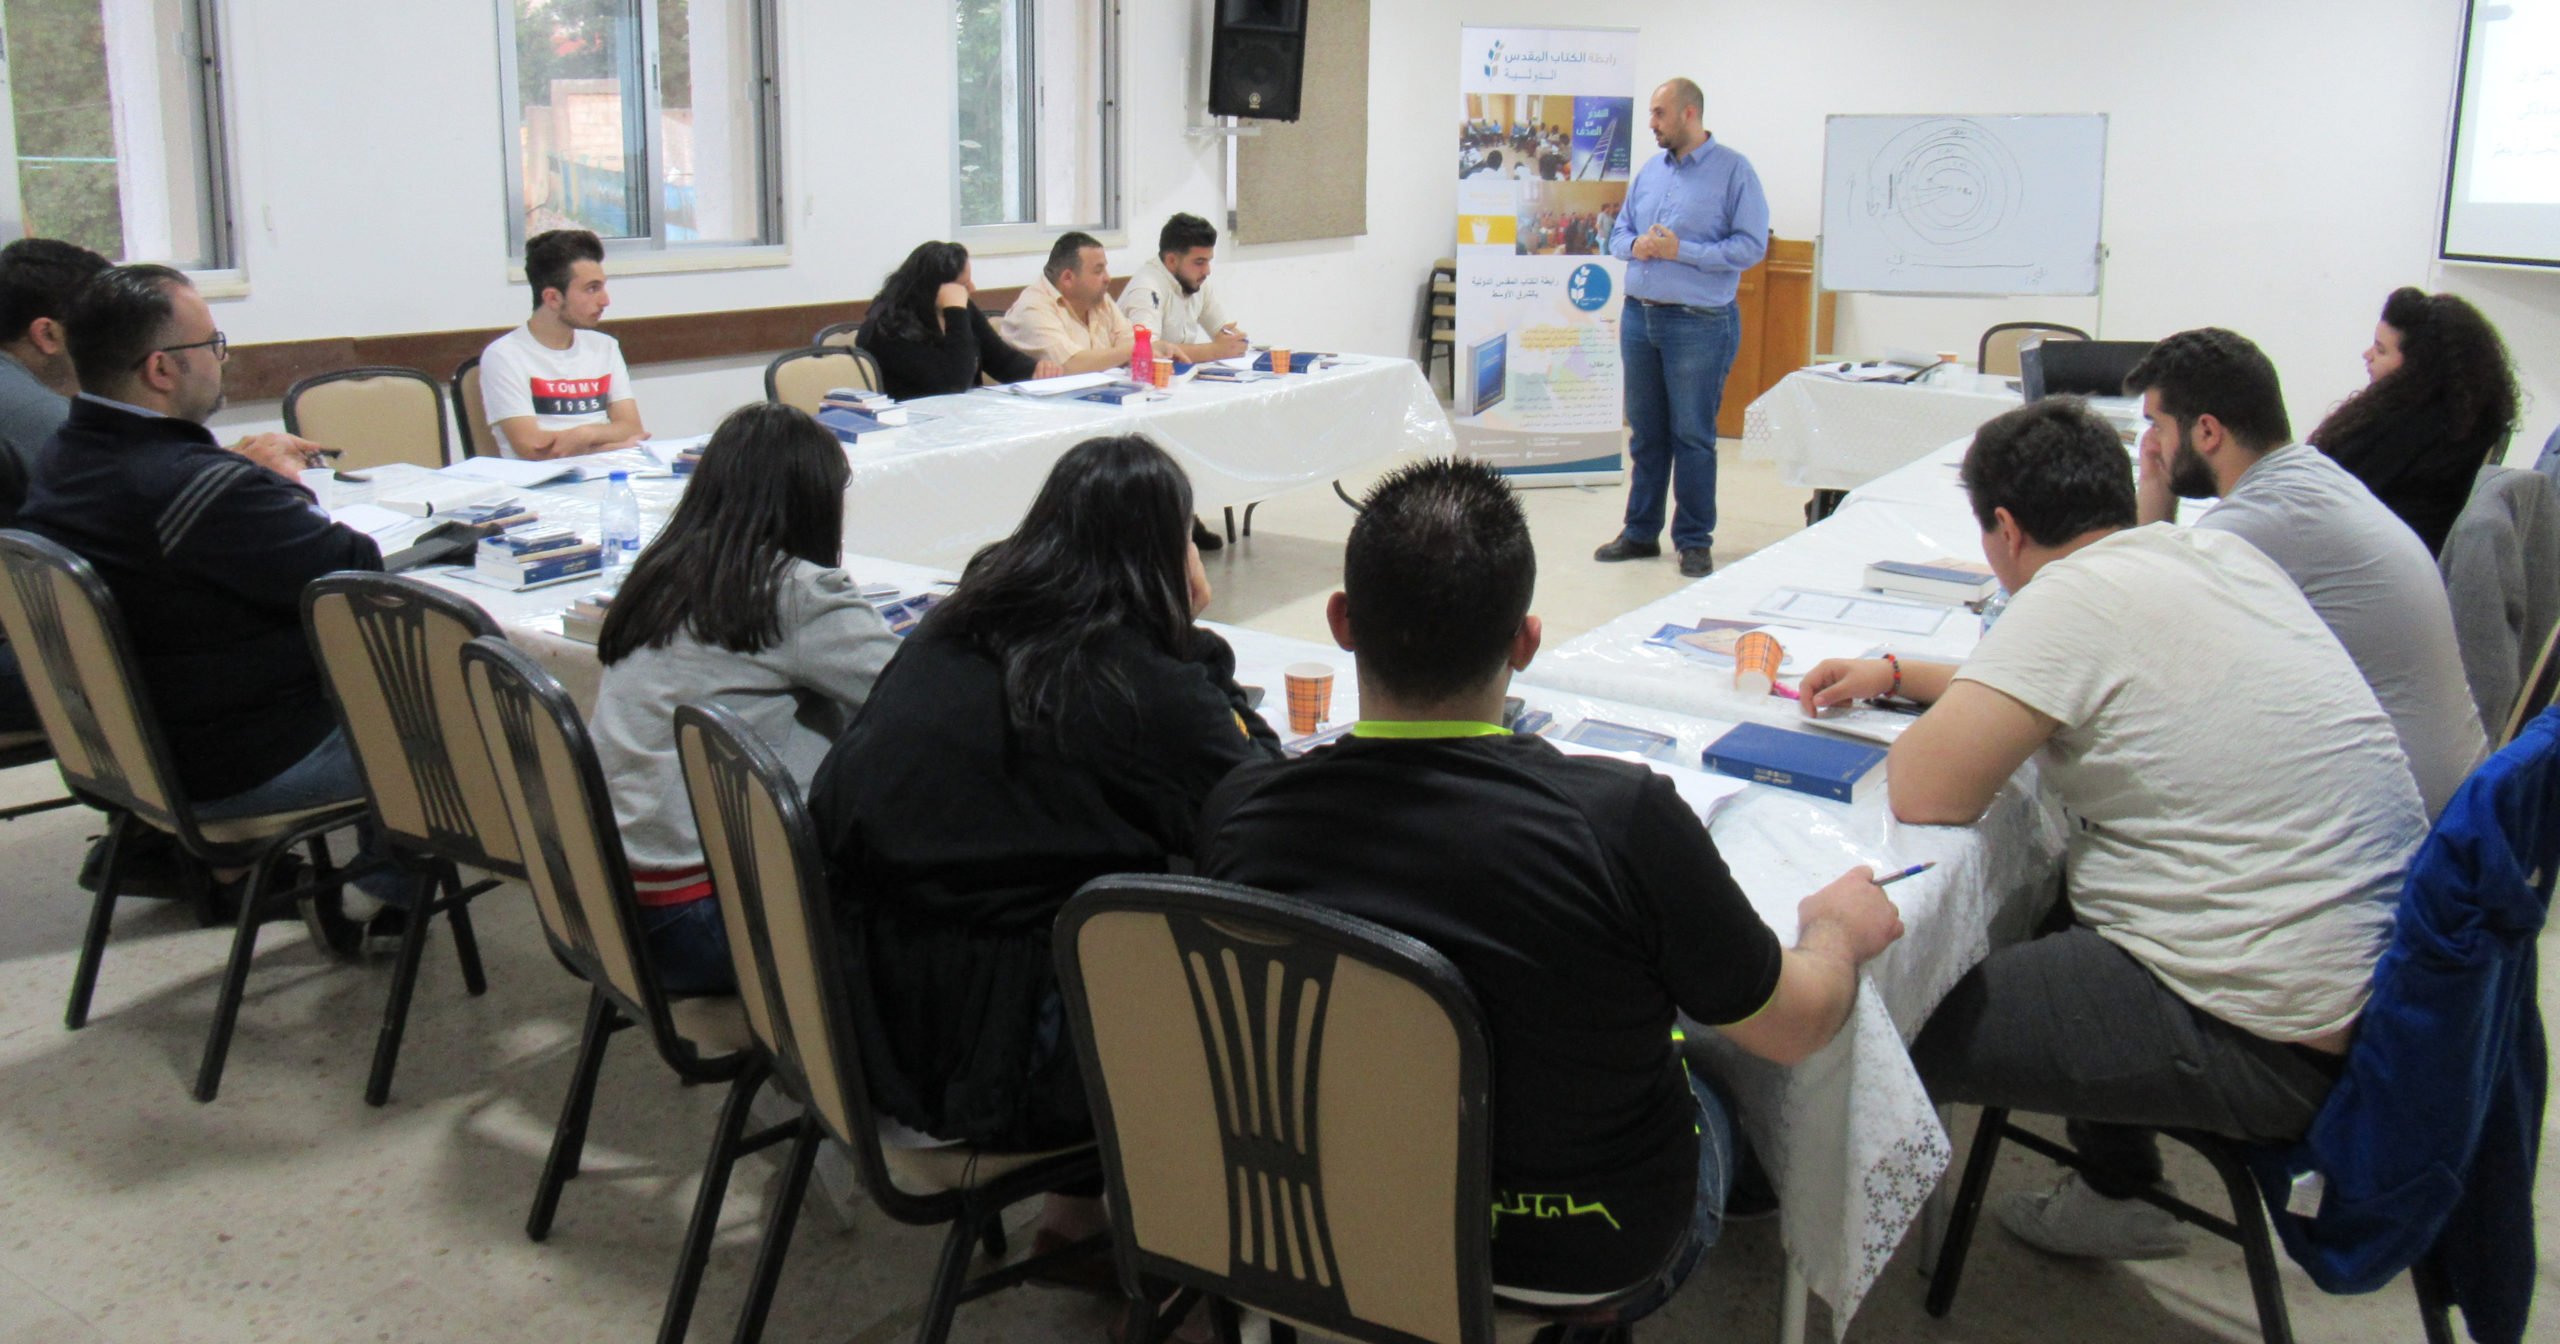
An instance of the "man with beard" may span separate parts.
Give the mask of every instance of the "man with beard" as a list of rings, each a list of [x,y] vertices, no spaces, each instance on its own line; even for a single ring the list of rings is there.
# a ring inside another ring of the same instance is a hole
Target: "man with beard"
[[[1989,565],[2015,596],[1961,667],[1894,658],[1824,661],[1800,683],[1806,711],[1896,694],[1931,706],[1893,745],[1887,775],[1892,812],[1907,825],[1972,824],[2031,758],[2068,816],[2066,926],[1994,952],[1950,989],[1910,1047],[1932,1099],[2061,1115],[2096,1173],[2003,1200],[1997,1216],[2018,1237],[2053,1254],[2120,1259],[2178,1255],[2186,1235],[2173,1217],[2134,1196],[2164,1179],[2152,1126],[2198,1128],[2261,1144],[2296,1140],[2321,1109],[2366,1001],[2409,858],[2428,829],[2421,800],[2388,717],[2346,653],[2283,570],[2246,542],[2218,529],[2136,524],[2135,471],[2114,431],[2074,398],[2049,398],[1984,423],[1964,458],[1962,476]]]
[[[1607,246],[1611,254],[1629,263],[1620,332],[1631,470],[1621,534],[1594,553],[1604,563],[1659,557],[1667,499],[1677,501],[1669,526],[1683,576],[1701,578],[1712,571],[1712,539],[1716,518],[1716,427],[1723,389],[1741,339],[1736,300],[1741,274],[1761,261],[1768,247],[1769,207],[1752,164],[1702,125],[1703,96],[1697,84],[1684,78],[1666,81],[1652,93],[1648,121],[1663,154],[1645,163],[1631,182]]]
[[[1134,275],[1118,299],[1129,322],[1146,327],[1153,333],[1156,353],[1186,363],[1233,358],[1247,352],[1247,336],[1229,316],[1210,287],[1210,273],[1218,235],[1216,228],[1202,217],[1179,212],[1169,218],[1159,233],[1159,252]]]
[[[285,434],[258,434],[225,449],[202,423],[221,407],[227,343],[204,300],[181,272],[142,263],[103,270],[78,293],[65,313],[68,347],[82,391],[36,463],[18,525],[76,552],[94,568],[120,607],[147,701],[155,708],[177,781],[205,822],[301,810],[360,797],[364,789],[302,627],[300,599],[306,583],[331,571],[380,569],[377,544],[321,512],[297,472],[319,461],[317,446]],[[347,895],[347,913],[361,920],[414,899],[415,879],[391,871],[360,880],[365,896]],[[351,953],[364,932],[387,936],[397,918],[369,931],[354,929],[333,906],[306,906],[306,916],[334,950]]]
[[[2179,333],[2159,343],[2128,375],[2125,391],[2142,396],[2149,426],[2142,440],[2138,509],[2141,523],[2170,521],[2179,499],[2221,499],[2193,525],[2238,535],[2276,562],[2298,586],[2350,656],[2392,720],[2431,818],[2489,749],[2460,662],[2449,598],[2426,545],[2358,480],[2312,445],[2292,442],[2276,370],[2255,344],[2228,330],[2209,328]]]

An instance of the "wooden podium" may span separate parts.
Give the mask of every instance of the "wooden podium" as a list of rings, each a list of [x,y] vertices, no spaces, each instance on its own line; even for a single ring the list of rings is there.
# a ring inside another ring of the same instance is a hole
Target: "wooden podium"
[[[1814,270],[1814,245],[1811,241],[1781,239],[1772,235],[1765,260],[1743,274],[1736,298],[1741,331],[1736,356],[1725,386],[1717,423],[1718,439],[1737,439],[1742,436],[1748,404],[1786,376],[1812,362],[1818,346],[1829,348],[1828,330],[1833,299],[1825,293],[1817,305]]]

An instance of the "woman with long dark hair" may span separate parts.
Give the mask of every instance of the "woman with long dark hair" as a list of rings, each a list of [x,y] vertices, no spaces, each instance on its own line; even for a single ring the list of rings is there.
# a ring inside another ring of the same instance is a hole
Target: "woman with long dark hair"
[[[1093,1133],[1073,1047],[1064,1032],[1049,942],[1054,915],[1081,883],[1105,873],[1164,871],[1194,850],[1198,811],[1209,790],[1240,762],[1278,754],[1277,741],[1234,680],[1232,650],[1193,620],[1210,596],[1189,532],[1191,489],[1177,464],[1144,437],[1089,439],[1061,457],[1015,533],[977,553],[952,594],[927,615],[883,674],[864,712],[835,746],[812,785],[811,809],[843,909],[851,983],[868,988],[882,1039],[865,1043],[873,1100],[921,1143],[952,1140],[999,1151],[1035,1151],[1080,1142]],[[1051,1234],[1079,1236],[1098,1215],[1052,1207]]]
[[[735,989],[726,935],[710,884],[676,750],[672,717],[678,705],[707,699],[740,714],[804,785],[866,697],[899,643],[838,564],[847,463],[835,435],[798,409],[761,402],[736,409],[717,427],[668,525],[640,556],[611,602],[597,649],[605,668],[591,727],[640,897],[651,957],[670,993],[721,993]]]
[[[2470,303],[2456,295],[2402,287],[2388,295],[2371,345],[2364,354],[2370,385],[2333,410],[2308,440],[2357,477],[2423,540],[2431,553],[2438,553],[2468,498],[2479,468],[2502,454],[2518,420],[2518,394],[2509,355],[2497,331]]]
[[[930,241],[917,246],[889,277],[871,303],[855,344],[879,361],[884,393],[898,400],[962,392],[977,383],[982,373],[1000,383],[1057,375],[1056,364],[1036,358],[1006,343],[974,301],[968,251],[959,243]]]

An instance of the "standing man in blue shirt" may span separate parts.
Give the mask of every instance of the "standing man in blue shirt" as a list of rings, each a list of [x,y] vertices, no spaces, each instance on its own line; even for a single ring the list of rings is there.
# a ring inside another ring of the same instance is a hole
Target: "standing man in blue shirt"
[[[1671,529],[1683,576],[1702,577],[1713,571],[1711,547],[1715,521],[1716,419],[1740,334],[1734,303],[1741,273],[1760,262],[1768,246],[1768,206],[1750,161],[1703,129],[1703,94],[1693,81],[1675,77],[1651,94],[1648,124],[1664,154],[1642,165],[1609,237],[1611,254],[1629,262],[1621,335],[1632,470],[1623,531],[1594,555],[1602,563],[1658,557],[1667,497],[1676,481],[1677,505]]]

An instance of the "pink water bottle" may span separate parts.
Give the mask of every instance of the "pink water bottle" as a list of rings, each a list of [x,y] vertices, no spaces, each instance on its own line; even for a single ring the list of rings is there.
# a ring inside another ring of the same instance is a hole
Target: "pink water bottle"
[[[1130,367],[1134,373],[1143,369],[1151,380],[1153,357],[1152,335],[1145,325],[1136,325],[1133,330],[1133,353]]]

